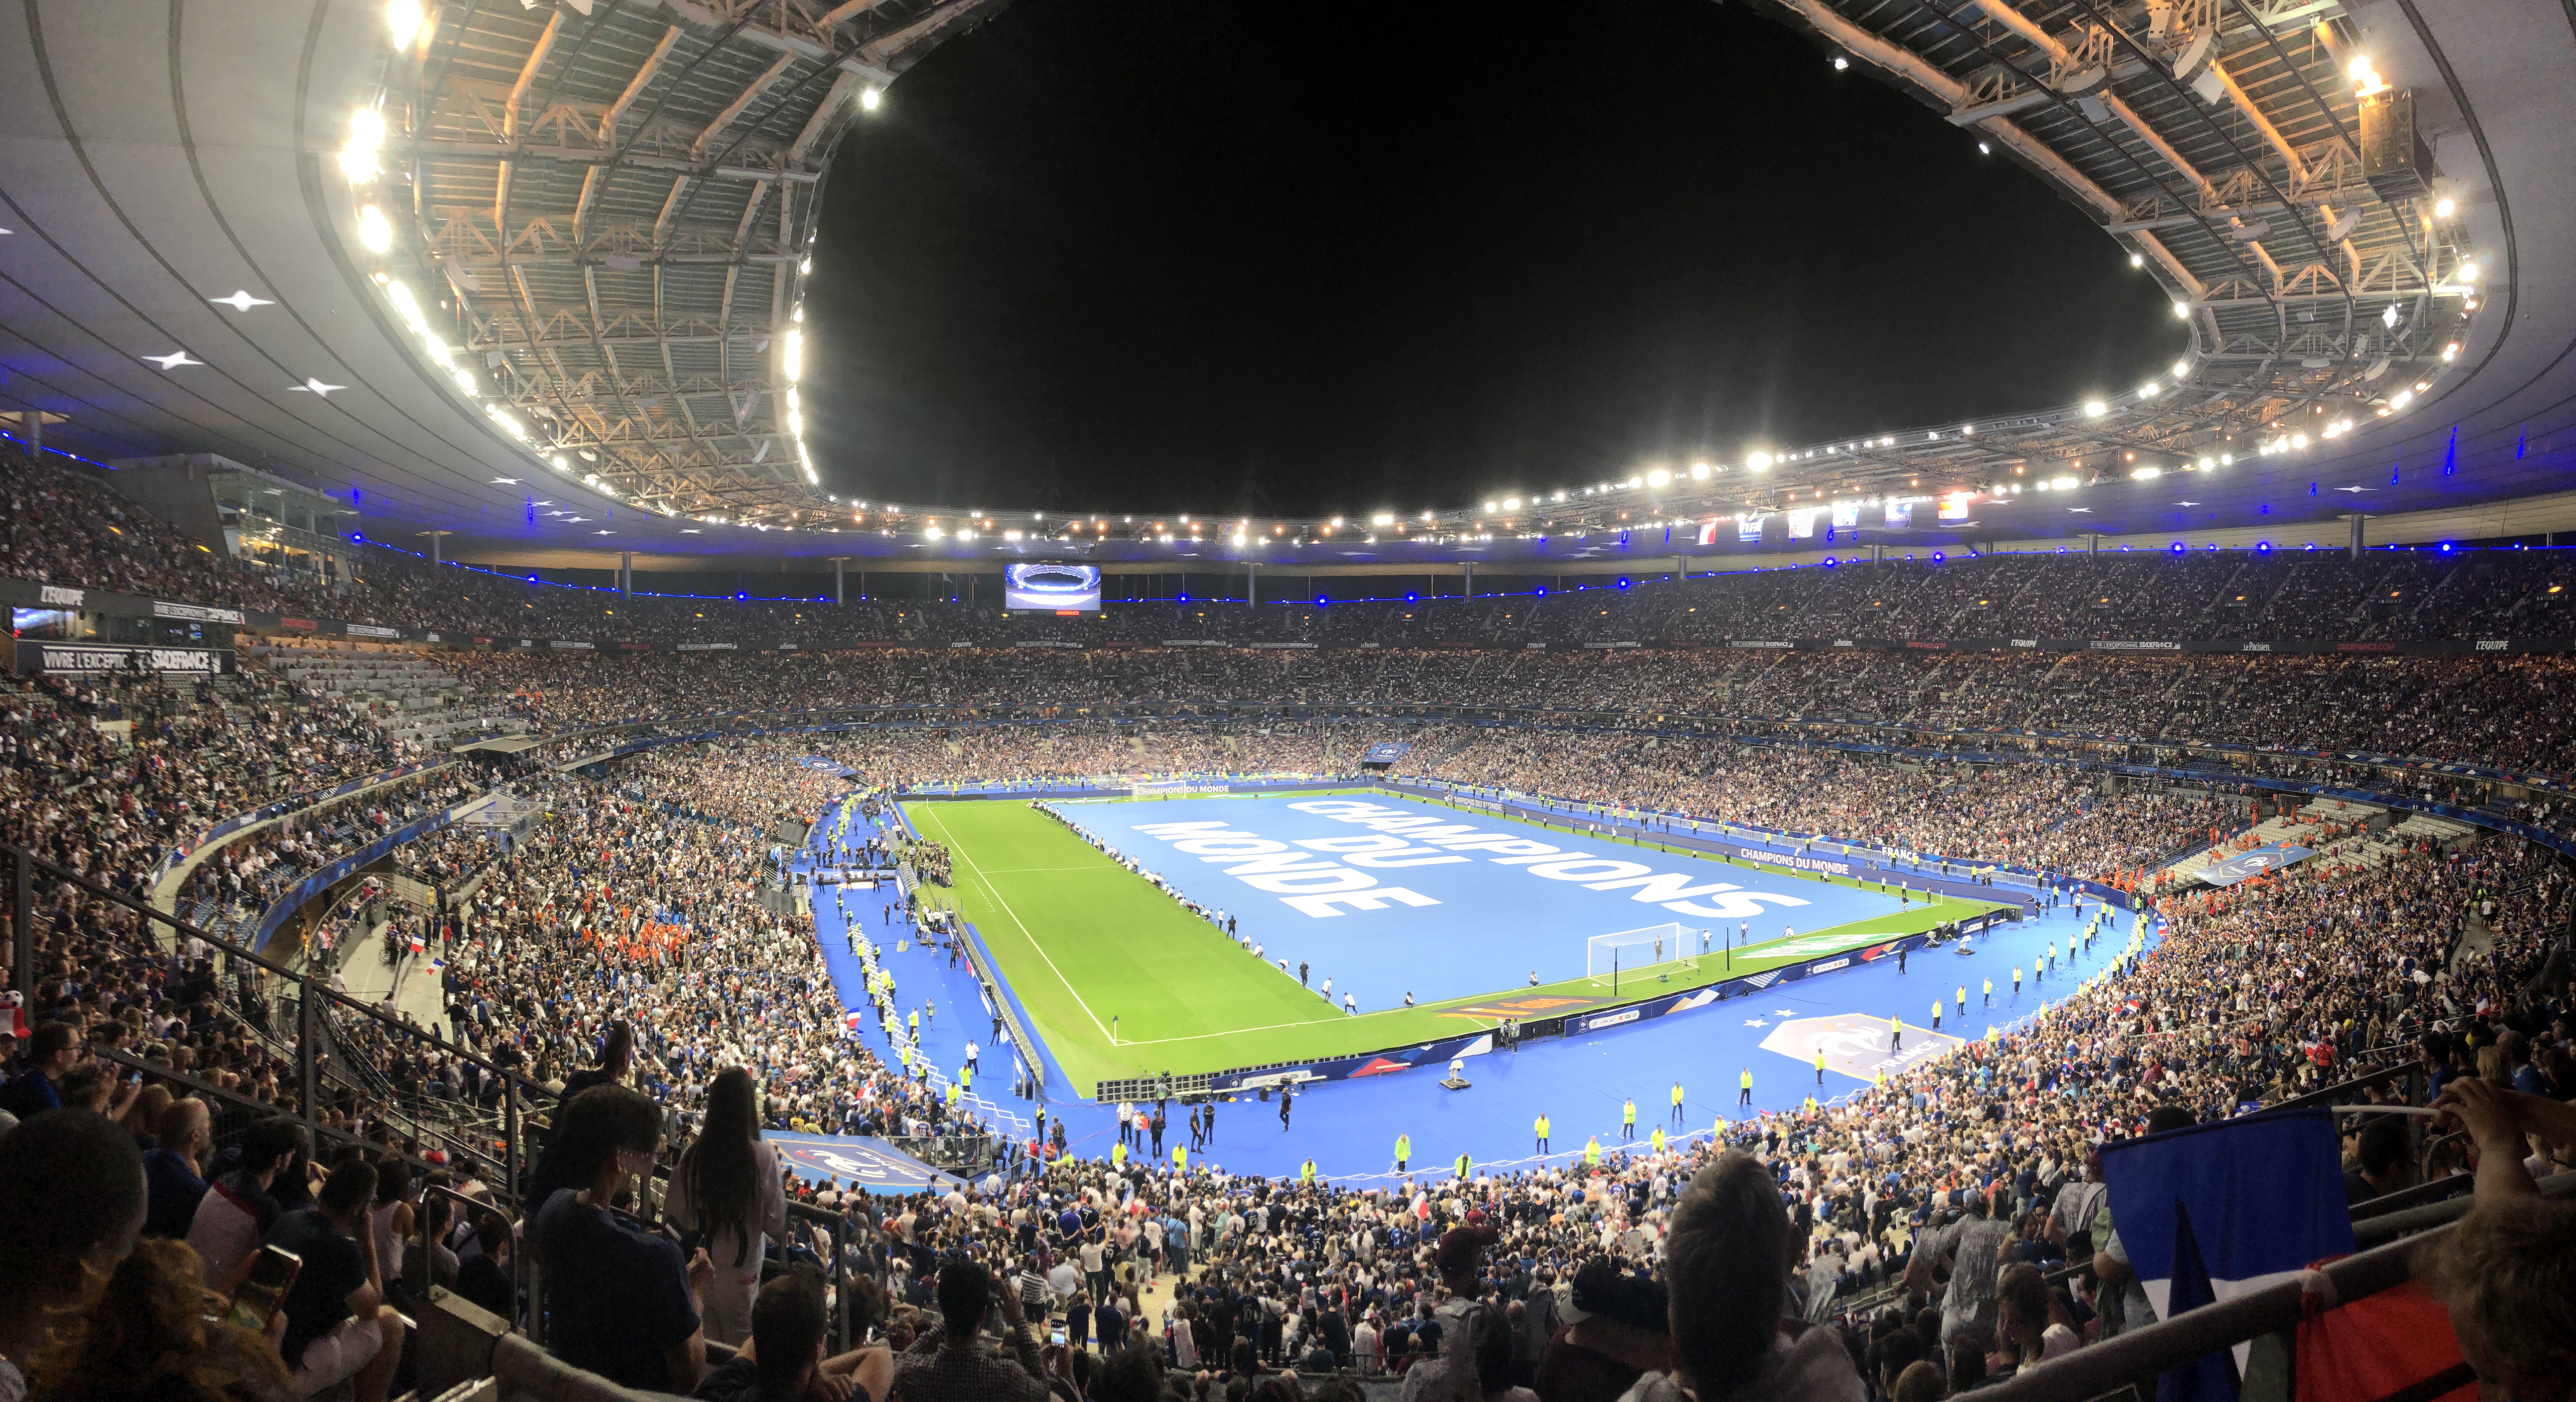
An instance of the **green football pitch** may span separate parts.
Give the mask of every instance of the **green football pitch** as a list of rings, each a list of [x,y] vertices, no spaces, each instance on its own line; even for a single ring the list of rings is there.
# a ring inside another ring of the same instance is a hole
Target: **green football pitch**
[[[974,928],[1077,1093],[1088,1095],[1096,1081],[1168,1073],[1185,1074],[1364,1054],[1490,1028],[1505,1014],[1538,1019],[1689,988],[1805,961],[1993,909],[1998,903],[1957,898],[1746,947],[1671,975],[1669,982],[1626,981],[1618,995],[1590,978],[1518,988],[1498,966],[1494,993],[1347,1016],[1326,1011],[1317,998],[1049,816],[1019,801],[915,801],[902,805],[916,832],[951,849],[954,888],[924,887],[924,901],[954,907]],[[1852,879],[1772,870],[1779,879],[1862,885]],[[1795,951],[1766,956],[1765,949],[1792,944]]]

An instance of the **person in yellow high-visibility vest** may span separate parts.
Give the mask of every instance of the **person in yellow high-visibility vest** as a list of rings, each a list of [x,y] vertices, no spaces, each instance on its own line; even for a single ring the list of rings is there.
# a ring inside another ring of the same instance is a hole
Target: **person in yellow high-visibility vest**
[[[1751,1106],[1753,1078],[1748,1065],[1740,1073],[1739,1106]]]
[[[1399,1133],[1394,1149],[1396,1171],[1400,1173],[1407,1172],[1411,1146],[1409,1134]]]
[[[1633,1140],[1636,1120],[1636,1107],[1632,1097],[1623,1102],[1622,1140]]]
[[[1824,1084],[1824,1080],[1826,1068],[1826,1055],[1821,1042],[1817,1048],[1815,1062],[1816,1084],[1820,1086]]]
[[[1939,1031],[1941,1024],[1943,1006],[1936,998],[1931,1005],[1931,1022],[1932,1030]]]
[[[944,1102],[953,1113],[961,1097],[961,1089],[957,1083],[951,1082],[944,1094]]]
[[[963,1092],[971,1094],[971,1083],[973,1075],[973,1068],[971,1064],[961,1065],[957,1080],[957,1085]]]
[[[1113,1169],[1123,1168],[1128,1152],[1128,1147],[1126,1142],[1122,1137],[1113,1147],[1112,1153]]]
[[[1587,1169],[1597,1169],[1601,1160],[1601,1149],[1596,1135],[1589,1138],[1584,1151],[1584,1161]]]
[[[1902,1047],[1902,1025],[1900,1016],[1891,1015],[1889,1026],[1890,1036],[1890,1051],[1899,1051]]]
[[[1990,1007],[1993,988],[1993,981],[1990,975],[1983,979],[1983,1005]]]
[[[1681,1083],[1676,1081],[1672,1087],[1670,1099],[1671,1109],[1670,1122],[1677,1127],[1683,1123],[1684,1091]]]
[[[1818,1110],[1818,1103],[1811,1093],[1805,1099],[1802,1107],[1806,1114],[1812,1116]]]
[[[921,1019],[919,1009],[910,1012],[907,1022],[908,1031],[913,1038],[917,1039],[920,1029]]]
[[[1471,1158],[1467,1152],[1462,1151],[1458,1156],[1454,1165],[1455,1176],[1457,1181],[1464,1182],[1470,1178],[1472,1170]]]
[[[1958,1016],[1964,1021],[1965,995],[1964,983],[1957,987],[1956,997]]]
[[[1666,1150],[1667,1137],[1663,1126],[1659,1125],[1653,1128],[1650,1135],[1650,1147],[1652,1152],[1658,1156]]]
[[[1172,1150],[1173,1171],[1177,1175],[1186,1170],[1187,1146],[1176,1143]]]
[[[1300,1170],[1300,1179],[1303,1184],[1312,1185],[1317,1179],[1317,1168],[1314,1160],[1309,1156],[1304,1160]]]
[[[1535,1152],[1543,1155],[1549,1153],[1550,1125],[1549,1117],[1542,1111],[1534,1120]]]

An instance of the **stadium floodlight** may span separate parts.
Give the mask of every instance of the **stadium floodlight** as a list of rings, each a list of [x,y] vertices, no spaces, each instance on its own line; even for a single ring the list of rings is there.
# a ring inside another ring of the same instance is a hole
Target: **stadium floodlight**
[[[2369,97],[2386,90],[2388,86],[2378,73],[2368,55],[2356,55],[2347,66],[2347,75],[2351,81],[2353,94],[2356,98]]]
[[[793,385],[801,376],[801,330],[790,329],[783,338],[781,368],[783,375]]]
[[[2172,368],[2172,378],[2178,383],[2187,378],[2191,369],[2190,361],[2186,358],[2175,362]]]
[[[1647,480],[1649,485],[1658,488],[1665,486],[1671,481],[1671,475],[1667,470],[1659,468],[1648,474]]]
[[[2188,320],[2192,314],[2191,305],[2187,302],[2178,300],[2172,303],[2172,311],[2177,320]]]
[[[2160,382],[2151,380],[2143,384],[2139,390],[2139,395],[2142,399],[2155,397],[2162,391]]]
[[[394,51],[400,53],[408,50],[424,26],[424,15],[418,0],[391,0],[386,9],[385,15]]]
[[[2478,279],[2479,270],[2473,262],[2463,262],[2456,270],[2454,276],[2457,281],[2464,283],[2473,283]]]
[[[381,253],[389,249],[392,242],[392,229],[381,210],[372,203],[361,208],[359,219],[359,233],[362,244],[371,251]]]
[[[2434,205],[2433,212],[2436,218],[2449,218],[2456,212],[2456,202],[2450,197],[2446,195],[2438,198]]]
[[[1771,454],[1763,452],[1756,452],[1748,456],[1747,465],[1751,470],[1758,471],[1767,470],[1772,464],[1774,460]]]
[[[1385,526],[1392,525],[1396,519],[1393,513],[1380,512],[1372,516],[1371,524],[1377,526]]]
[[[2412,390],[2402,388],[2392,396],[2390,403],[2393,408],[2402,409],[2408,406],[2415,395]]]
[[[2087,400],[2082,407],[2082,412],[2086,418],[2100,418],[2108,412],[2107,404],[2100,400]]]
[[[882,102],[882,90],[875,87],[863,88],[859,98],[859,104],[863,110],[872,112],[878,110]]]
[[[2134,268],[2142,268],[2145,262],[2144,255],[2140,253],[2132,252],[2129,258],[2130,265]]]
[[[361,183],[373,179],[380,171],[377,156],[384,136],[384,125],[381,113],[373,107],[361,107],[353,110],[346,142],[339,155],[339,163],[345,176],[353,182]]]
[[[1622,982],[1646,979],[1668,983],[1675,972],[1696,972],[1712,932],[1687,929],[1678,922],[1592,936],[1586,940],[1586,980],[1615,992]]]
[[[1711,474],[1712,468],[1708,463],[1695,463],[1690,470],[1691,475],[1694,480],[1704,480]]]
[[[2398,322],[2399,316],[2396,306],[2392,303],[2385,308],[2380,319],[2384,327],[2394,329]]]

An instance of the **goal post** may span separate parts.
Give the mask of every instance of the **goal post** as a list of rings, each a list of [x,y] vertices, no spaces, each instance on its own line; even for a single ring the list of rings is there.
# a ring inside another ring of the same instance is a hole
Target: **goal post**
[[[1695,972],[1700,968],[1702,932],[1676,922],[1592,936],[1586,940],[1586,979],[1594,985],[1615,991],[1623,985],[1640,981],[1669,982],[1675,973]]]

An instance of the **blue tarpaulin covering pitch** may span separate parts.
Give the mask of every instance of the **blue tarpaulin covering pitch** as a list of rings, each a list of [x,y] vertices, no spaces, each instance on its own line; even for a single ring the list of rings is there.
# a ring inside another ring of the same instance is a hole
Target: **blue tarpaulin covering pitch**
[[[2212,885],[2231,886],[2247,879],[2283,869],[2314,855],[2313,849],[2276,842],[2202,868],[2197,874],[2200,880]]]

